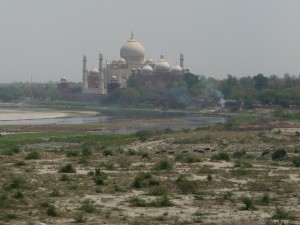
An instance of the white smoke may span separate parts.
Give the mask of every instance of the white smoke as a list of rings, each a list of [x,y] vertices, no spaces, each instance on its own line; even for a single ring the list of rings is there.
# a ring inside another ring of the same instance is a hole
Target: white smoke
[[[221,105],[223,109],[225,107],[225,103],[224,96],[221,91],[217,90],[214,90],[216,94],[219,99],[219,102]]]

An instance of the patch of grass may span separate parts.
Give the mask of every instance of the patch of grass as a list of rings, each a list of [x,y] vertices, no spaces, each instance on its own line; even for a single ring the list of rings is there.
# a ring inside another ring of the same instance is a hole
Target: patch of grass
[[[300,167],[300,156],[296,156],[292,158],[292,162],[295,167]]]
[[[51,197],[59,197],[61,194],[58,188],[53,188],[50,194]]]
[[[191,193],[196,194],[197,192],[198,186],[196,182],[197,181],[188,180],[184,175],[180,175],[176,180],[175,182],[177,186],[180,190],[183,193],[188,194],[186,193]]]
[[[113,150],[114,149],[108,148],[107,148],[103,150],[103,155],[106,156],[113,156],[114,155]]]
[[[230,158],[228,153],[224,152],[220,152],[216,154],[214,154],[211,158],[211,160],[214,161],[222,160],[229,161]]]
[[[24,188],[26,183],[25,179],[22,177],[16,177],[12,179],[12,180],[9,184],[4,186],[4,190],[8,191],[12,189]]]
[[[50,205],[47,209],[46,213],[48,214],[46,215],[53,217],[57,217],[59,215],[57,210],[55,206],[54,205]]]
[[[85,212],[90,213],[92,213],[96,211],[96,208],[94,204],[91,200],[86,200],[81,204],[83,205],[79,208]]]
[[[84,213],[80,212],[76,212],[78,213],[75,213],[73,218],[75,223],[84,223],[88,220],[87,219],[84,215]]]
[[[173,166],[171,161],[170,161],[166,159],[163,159],[159,161],[154,165],[154,169],[159,170],[167,170],[167,171],[171,170]]]
[[[21,160],[22,161],[19,161],[15,162],[15,166],[21,167],[22,166],[26,166],[26,163],[25,162]]]
[[[9,212],[4,212],[0,214],[0,220],[2,220],[6,222],[10,221],[11,220],[17,219],[18,215],[14,212],[8,211]]]
[[[272,216],[272,219],[285,220],[295,220],[296,218],[297,217],[293,214],[287,211],[283,208],[279,207],[276,207],[275,211]]]
[[[66,157],[78,157],[80,155],[80,151],[78,150],[69,150],[68,152],[67,150]]]
[[[259,201],[261,203],[259,204],[265,205],[269,205],[271,201],[271,199],[268,193],[264,193],[262,197],[261,197]]]
[[[153,178],[151,173],[139,172],[135,178],[132,184],[132,187],[137,188],[142,188],[151,186],[155,186],[159,185],[160,182],[154,178]]]
[[[60,177],[60,181],[70,181],[71,179],[71,177],[66,174],[64,174]]]
[[[84,147],[82,151],[82,156],[85,157],[91,157],[92,156],[92,152],[91,149],[90,149],[86,147]]]
[[[17,153],[21,152],[20,151],[19,147],[13,146],[8,148],[7,148],[0,151],[1,154],[3,155],[12,156]]]
[[[26,160],[36,159],[40,159],[41,157],[39,152],[37,151],[32,151],[28,153],[25,157]]]
[[[245,206],[241,209],[244,210],[256,210],[256,208],[254,200],[252,197],[243,196],[241,199],[241,200],[244,205]]]
[[[238,151],[234,151],[233,156],[233,158],[238,158],[239,159],[245,156],[246,154],[246,150],[236,150]]]
[[[60,170],[59,171],[59,172],[66,173],[76,173],[76,169],[74,168],[72,164],[67,164],[63,166],[62,166]]]
[[[138,207],[146,207],[146,205],[147,205],[145,200],[139,197],[136,196],[134,197],[129,200],[131,206]]]
[[[167,195],[163,195],[157,199],[149,202],[147,202],[143,199],[139,197],[135,197],[131,198],[129,202],[130,202],[131,206],[140,207],[169,207],[174,205]]]
[[[151,188],[148,192],[149,195],[153,195],[158,196],[165,195],[167,194],[167,190],[166,188],[161,186],[159,186]]]

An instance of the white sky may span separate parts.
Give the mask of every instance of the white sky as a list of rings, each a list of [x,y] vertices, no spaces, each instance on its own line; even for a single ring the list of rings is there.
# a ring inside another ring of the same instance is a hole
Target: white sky
[[[0,0],[0,83],[19,81],[29,81],[31,76],[35,82],[57,81],[64,76],[70,81],[80,82],[82,78],[82,55],[86,54],[88,58],[88,67],[98,66],[98,55],[101,50],[105,59],[111,60],[119,56],[119,51],[121,47],[130,37],[132,30],[136,39],[140,41],[145,48],[146,56],[158,60],[161,52],[172,66],[179,60],[179,54],[182,50],[185,55],[185,64],[194,73],[223,79],[228,73],[238,77],[245,76],[253,76],[258,73],[282,75],[287,72],[291,74],[300,74],[300,0],[153,0],[149,1],[143,0]]]

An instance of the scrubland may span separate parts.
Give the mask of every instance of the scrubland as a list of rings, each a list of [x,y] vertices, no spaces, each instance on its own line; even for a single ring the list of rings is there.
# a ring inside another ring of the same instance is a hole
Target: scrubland
[[[111,134],[103,132],[96,124],[80,126],[76,125],[48,127],[46,126],[2,127],[1,131],[9,132],[0,137],[0,224],[31,225],[40,223],[51,224],[127,224],[131,225],[146,224],[232,224],[260,224],[264,225],[289,224],[300,224],[300,122],[291,120],[287,121],[262,114],[264,117],[237,117],[237,122],[177,131],[169,129],[150,131],[140,131],[133,134]]]

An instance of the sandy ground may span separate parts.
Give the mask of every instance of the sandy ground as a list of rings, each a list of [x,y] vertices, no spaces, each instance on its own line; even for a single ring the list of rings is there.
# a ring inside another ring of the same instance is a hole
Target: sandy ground
[[[73,112],[75,111],[70,112],[64,111],[60,112],[56,111],[50,112],[52,111],[42,112],[44,111],[35,112],[37,111],[20,110],[16,110],[0,109],[0,121],[7,121],[24,120],[45,119],[59,118],[75,116],[85,116],[90,116],[97,115],[97,112],[87,111],[83,111]]]

